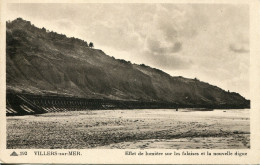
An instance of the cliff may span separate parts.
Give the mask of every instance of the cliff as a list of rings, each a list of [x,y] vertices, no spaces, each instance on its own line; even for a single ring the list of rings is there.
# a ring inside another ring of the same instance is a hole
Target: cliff
[[[7,22],[6,37],[6,74],[7,92],[20,94],[23,93],[48,96],[49,95],[55,95],[65,97],[78,97],[88,99],[100,99],[134,101],[159,102],[168,102],[180,105],[208,107],[209,106],[228,105],[229,108],[244,108],[249,107],[249,101],[237,93],[228,92],[220,88],[198,80],[181,77],[174,77],[160,70],[144,65],[133,64],[124,60],[119,60],[107,55],[101,50],[90,48],[87,42],[76,38],[69,38],[64,35],[54,32],[50,32],[44,28],[37,28],[28,21],[19,18],[11,22]]]

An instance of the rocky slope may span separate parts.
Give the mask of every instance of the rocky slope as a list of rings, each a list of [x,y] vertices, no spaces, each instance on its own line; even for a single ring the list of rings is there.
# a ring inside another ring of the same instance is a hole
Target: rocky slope
[[[196,79],[189,79],[181,77],[173,77],[163,71],[144,65],[138,65],[122,60],[116,59],[107,55],[101,50],[89,48],[86,41],[74,38],[69,38],[64,35],[49,31],[44,28],[37,28],[28,21],[19,18],[11,22],[7,22],[6,36],[7,40],[6,53],[6,71],[7,91],[14,93],[27,93],[41,95],[53,95],[68,96],[97,99],[126,100],[164,102],[168,102],[186,105],[230,105],[230,107],[242,108],[249,107],[249,101],[238,94],[229,92]]]

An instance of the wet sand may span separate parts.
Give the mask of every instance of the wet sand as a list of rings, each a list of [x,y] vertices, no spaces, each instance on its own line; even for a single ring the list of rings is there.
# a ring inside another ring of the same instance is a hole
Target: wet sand
[[[149,109],[144,110],[105,110],[83,111],[60,112],[29,116],[13,116],[7,117],[7,148],[43,148],[41,149],[76,148],[80,149],[89,148],[114,148],[118,149],[135,148],[141,148],[180,149],[184,149],[188,148],[193,149],[227,149],[242,149],[250,147],[250,129],[249,110],[225,110],[203,111],[196,111],[181,109],[177,112],[172,109],[159,110],[157,109]]]

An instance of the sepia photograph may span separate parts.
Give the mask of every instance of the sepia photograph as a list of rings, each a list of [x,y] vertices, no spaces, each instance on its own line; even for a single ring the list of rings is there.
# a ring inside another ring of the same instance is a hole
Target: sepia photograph
[[[6,10],[6,100],[6,149],[251,149],[250,115],[251,110],[250,81],[250,19],[249,4],[220,3],[71,3],[6,3]]]

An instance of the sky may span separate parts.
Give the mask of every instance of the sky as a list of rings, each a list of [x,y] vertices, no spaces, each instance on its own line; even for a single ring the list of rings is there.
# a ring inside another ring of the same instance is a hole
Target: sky
[[[44,27],[49,30],[64,34],[70,37],[76,37],[84,40],[88,42],[93,42],[96,49],[101,49],[107,54],[119,59],[124,59],[133,63],[144,64],[163,70],[173,76],[181,76],[189,78],[196,78],[200,80],[220,87],[225,90],[236,92],[249,99],[249,68],[250,64],[249,35],[249,7],[245,4],[153,4],[89,4],[23,4],[8,4],[7,9],[7,20],[13,20],[19,17],[29,21],[37,27]]]

